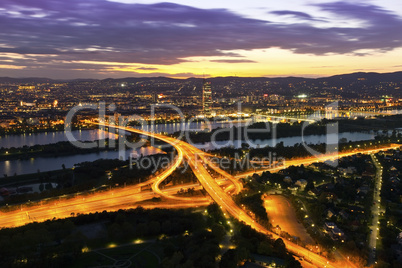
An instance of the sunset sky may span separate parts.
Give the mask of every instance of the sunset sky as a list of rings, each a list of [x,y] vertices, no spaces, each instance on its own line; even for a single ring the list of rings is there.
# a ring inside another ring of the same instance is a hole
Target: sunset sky
[[[270,0],[226,1],[194,0],[162,2],[152,1],[117,0],[0,0],[0,76],[23,77],[43,77],[69,79],[74,78],[91,78],[159,76],[179,77],[222,76],[297,76],[316,77],[362,71],[391,72],[402,70],[402,0],[342,1],[293,0],[274,1]]]

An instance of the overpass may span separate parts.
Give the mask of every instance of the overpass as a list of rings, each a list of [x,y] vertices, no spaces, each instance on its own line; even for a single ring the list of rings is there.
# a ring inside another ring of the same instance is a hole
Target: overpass
[[[175,148],[179,155],[179,160],[182,160],[182,156],[184,156],[188,162],[192,170],[203,187],[211,197],[221,208],[229,213],[233,217],[260,232],[270,236],[274,239],[280,238],[278,235],[268,230],[253,219],[234,202],[231,196],[222,189],[216,181],[209,173],[206,168],[208,164],[211,168],[228,178],[235,184],[235,192],[239,192],[241,189],[240,183],[235,178],[216,167],[209,161],[201,150],[185,142],[161,135],[127,127],[114,126],[108,125],[111,127],[115,127],[127,131],[159,139],[169,144]],[[288,250],[292,253],[298,256],[302,256],[306,259],[309,259],[312,263],[318,267],[327,267],[332,268],[339,267],[338,265],[331,262],[327,259],[285,239],[284,242]],[[152,187],[157,193],[169,198],[169,196],[157,188],[164,179],[161,177]]]

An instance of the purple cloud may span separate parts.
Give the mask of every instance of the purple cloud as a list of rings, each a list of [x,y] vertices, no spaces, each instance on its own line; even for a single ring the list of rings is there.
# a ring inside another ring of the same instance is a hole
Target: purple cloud
[[[274,11],[270,12],[271,14],[280,15],[289,15],[300,18],[309,20],[313,20],[313,17],[310,15],[306,13],[302,12],[293,11],[285,10],[280,10],[278,11]]]
[[[225,9],[202,9],[170,3],[148,4],[127,4],[97,0],[1,0],[0,5],[0,24],[2,28],[0,35],[0,53],[16,53],[30,56],[25,59],[13,59],[15,65],[33,68],[64,64],[70,62],[77,69],[85,68],[86,64],[76,62],[81,61],[99,61],[123,63],[159,64],[169,65],[186,61],[186,57],[203,56],[240,57],[240,55],[229,51],[239,50],[264,49],[274,47],[290,50],[296,53],[304,53],[320,55],[331,53],[345,54],[356,53],[361,49],[370,49],[388,51],[402,46],[402,19],[395,14],[374,5],[340,2],[321,4],[317,5],[321,10],[350,19],[364,21],[363,26],[352,26],[320,28],[314,25],[314,19],[310,14],[294,11],[272,11],[278,15],[290,15],[311,20],[312,24],[301,23],[283,24],[242,17]],[[242,59],[222,59],[214,62],[246,62]],[[11,64],[10,62],[0,58],[0,64]],[[100,69],[108,71],[111,67],[100,65]]]

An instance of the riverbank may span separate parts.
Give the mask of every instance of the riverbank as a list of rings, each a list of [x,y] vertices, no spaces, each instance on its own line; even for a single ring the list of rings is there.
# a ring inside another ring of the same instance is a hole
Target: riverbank
[[[259,122],[246,126],[234,126],[230,129],[218,128],[207,131],[185,131],[185,141],[194,143],[203,144],[210,142],[212,140],[219,142],[236,139],[249,141],[262,140],[307,136],[311,136],[328,135],[328,128],[334,129],[330,132],[335,134],[350,133],[372,133],[376,136],[388,131],[401,132],[397,129],[402,127],[402,115],[396,115],[384,118],[376,119],[358,119],[326,120],[313,123],[302,122],[286,123]],[[173,134],[176,138],[183,134],[182,132],[176,132]]]
[[[90,192],[128,185],[133,185],[145,181],[154,176],[155,170],[159,169],[158,163],[167,163],[173,159],[172,156],[165,153],[161,153],[147,156],[143,156],[150,165],[146,167],[142,167],[135,165],[131,165],[129,160],[123,161],[116,159],[99,159],[92,162],[85,162],[78,164],[73,168],[64,168],[50,171],[11,176],[0,179],[0,195],[4,198],[0,200],[0,204],[18,204],[30,201],[41,200],[52,197],[67,195],[73,195],[77,193]],[[40,189],[39,193],[32,190],[34,184],[39,184]]]
[[[88,145],[91,143],[95,143],[98,145],[93,148],[80,148],[75,146],[68,141],[60,141],[60,142],[42,145],[24,146],[16,148],[14,147],[8,148],[0,147],[0,161],[21,160],[25,160],[38,157],[56,157],[74,155],[80,154],[97,153],[104,151],[110,151],[117,150],[117,146],[110,142],[115,142],[115,139],[106,138],[106,139],[97,140],[89,141],[80,141],[83,143]],[[136,135],[131,135],[126,138],[129,142],[137,142],[141,139]],[[145,142],[144,146],[149,146],[149,142]]]
[[[29,126],[12,128],[4,128],[0,127],[0,137],[3,137],[9,135],[15,135],[32,134],[50,132],[58,132],[66,130],[64,124],[60,124],[55,126],[46,128],[30,127]],[[74,125],[71,129],[72,130],[90,130],[97,129],[97,126],[89,125],[82,126],[78,125]]]
[[[94,153],[112,150],[116,150],[116,148],[109,148],[109,140],[100,140],[99,143],[103,143],[104,141],[105,147],[96,146],[95,148],[79,148],[75,146],[69,142],[60,142],[52,144],[43,145],[27,146],[16,148],[0,148],[0,161],[23,160],[39,157],[52,157],[50,158],[65,156],[81,154]],[[82,142],[88,144],[91,142]]]

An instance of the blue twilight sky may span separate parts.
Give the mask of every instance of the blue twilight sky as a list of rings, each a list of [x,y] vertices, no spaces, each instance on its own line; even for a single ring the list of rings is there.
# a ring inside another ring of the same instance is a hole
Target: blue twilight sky
[[[369,1],[320,1],[314,0],[250,1],[172,1],[168,2],[119,0],[1,0],[0,8],[0,76],[26,77],[33,76],[56,78],[96,78],[142,76],[157,76],[186,77],[206,75],[215,76],[287,76],[292,75],[314,77],[360,71],[388,72],[402,70],[402,4],[401,0]]]

